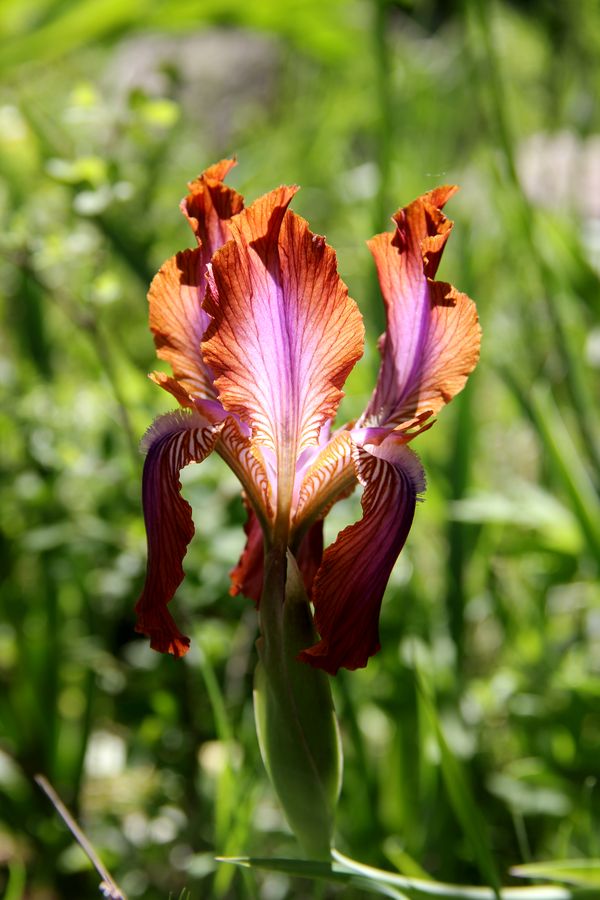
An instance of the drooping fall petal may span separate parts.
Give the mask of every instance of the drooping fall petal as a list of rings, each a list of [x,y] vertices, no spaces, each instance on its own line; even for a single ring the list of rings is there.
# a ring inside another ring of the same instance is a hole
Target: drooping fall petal
[[[264,547],[263,532],[258,518],[246,501],[247,517],[244,527],[246,538],[246,543],[239,560],[235,567],[229,572],[231,585],[229,592],[232,597],[242,594],[253,601],[258,606],[262,592],[264,572]]]
[[[179,472],[188,463],[202,461],[211,451],[217,441],[221,425],[209,403],[205,416],[197,410],[189,413],[180,411],[159,417],[147,432],[143,445],[147,452],[144,468],[142,496],[148,548],[148,559],[145,585],[136,606],[137,620],[136,631],[150,636],[152,648],[178,656],[184,655],[189,647],[189,639],[179,631],[167,607],[184,576],[182,562],[194,531],[190,507],[180,494]]]
[[[323,528],[323,519],[320,519],[312,524],[301,542],[296,558],[297,563],[303,579],[304,585],[308,598],[311,599],[315,576],[322,563],[324,545]]]
[[[229,219],[243,208],[243,198],[221,181],[234,164],[234,160],[223,160],[205,171],[190,187],[191,192],[182,202],[181,207],[196,235],[199,247],[179,253],[164,264],[153,280],[148,296],[150,308],[150,327],[153,332],[158,356],[171,364],[175,378],[192,397],[216,397],[211,374],[202,357],[200,344],[210,320],[202,308],[206,287],[205,270],[214,252],[230,238]],[[168,383],[158,382],[169,391]]]
[[[259,605],[263,587],[264,565],[264,544],[261,526],[251,507],[246,504],[248,515],[244,528],[247,540],[245,547],[237,564],[230,574],[231,585],[229,594],[236,596],[241,593]],[[321,564],[323,553],[323,521],[319,520],[310,527],[300,544],[296,560],[303,579],[307,594],[310,598],[315,575]]]
[[[283,447],[293,467],[301,451],[317,441],[321,425],[335,414],[345,379],[362,352],[363,338],[362,317],[337,273],[335,254],[322,237],[312,234],[305,221],[286,209],[296,189],[283,187],[263,197],[231,221],[232,240],[213,257],[205,308],[213,318],[201,350],[214,373],[223,407],[238,414],[251,428],[254,442],[270,448],[280,460]]]
[[[377,385],[362,421],[371,425],[396,425],[427,410],[435,413],[464,387],[467,377],[476,364],[479,354],[480,332],[475,306],[466,295],[458,293],[451,285],[433,281],[452,223],[440,210],[455,191],[455,187],[441,187],[421,197],[395,214],[396,231],[378,235],[368,242],[376,263],[387,315],[387,329],[380,341],[382,361]]]
[[[424,474],[418,458],[405,444],[402,436],[392,433],[379,446],[369,445],[369,450],[357,445],[355,457],[358,478],[364,486],[362,500],[363,516],[361,520],[343,530],[333,544],[326,550],[313,586],[313,601],[315,605],[315,624],[322,640],[300,654],[301,659],[334,675],[341,666],[352,669],[366,666],[369,657],[379,650],[378,620],[382,599],[390,574],[411,527],[417,496],[424,488]]]

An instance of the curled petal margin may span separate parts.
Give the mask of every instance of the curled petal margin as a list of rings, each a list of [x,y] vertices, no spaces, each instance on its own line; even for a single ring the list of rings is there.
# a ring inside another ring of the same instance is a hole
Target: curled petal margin
[[[194,398],[212,398],[216,396],[212,374],[202,357],[200,344],[210,320],[202,305],[206,289],[206,267],[215,251],[230,239],[229,219],[243,208],[243,197],[221,182],[235,164],[235,160],[223,160],[208,169],[189,185],[191,193],[181,202],[181,208],[196,236],[198,247],[176,254],[163,265],[153,280],[148,294],[151,329],[153,333],[158,357],[170,363],[175,378],[180,382],[182,389]],[[169,389],[168,384],[158,381],[160,385]]]
[[[234,190],[223,183],[226,176],[237,163],[235,159],[224,159],[206,169],[197,179],[188,184],[190,192],[181,202],[180,208],[193,230],[199,245],[204,246],[208,261],[214,252],[230,238],[228,220],[243,209],[244,203],[243,197]]]
[[[189,463],[202,461],[213,450],[222,424],[214,418],[213,410],[209,409],[206,416],[197,410],[190,412],[178,411],[159,417],[146,434],[141,448],[147,451],[143,475],[143,509],[147,535],[148,555],[146,579],[142,593],[136,605],[137,623],[135,630],[150,637],[151,648],[180,657],[189,649],[190,640],[177,627],[167,607],[184,576],[182,562],[194,531],[191,508],[181,495],[180,470]]]
[[[376,263],[380,285],[386,307],[387,329],[379,344],[382,360],[376,388],[361,422],[368,425],[396,426],[426,410],[435,413],[464,387],[468,375],[476,365],[479,355],[480,331],[475,305],[469,298],[446,283],[433,281],[453,223],[442,214],[441,208],[456,191],[455,187],[441,187],[419,198],[395,214],[396,231],[376,235],[368,244]]]
[[[315,607],[315,624],[320,636],[320,642],[300,653],[300,659],[333,675],[342,667],[353,669],[365,666],[369,658],[380,649],[378,625],[382,598],[392,569],[408,535],[412,523],[418,494],[425,489],[424,473],[418,458],[406,445],[402,436],[393,433],[378,446],[356,447],[355,460],[358,478],[364,486],[362,500],[363,516],[361,520],[343,530],[333,544],[326,550],[313,586],[313,600]]]
[[[205,262],[202,247],[178,253],[164,264],[152,281],[148,295],[150,327],[154,337],[158,357],[168,362],[172,367],[174,378],[189,395],[201,398],[214,398],[216,394],[211,373],[203,359],[200,348],[201,341],[210,320],[202,308],[205,291]],[[159,380],[159,385],[169,388]]]

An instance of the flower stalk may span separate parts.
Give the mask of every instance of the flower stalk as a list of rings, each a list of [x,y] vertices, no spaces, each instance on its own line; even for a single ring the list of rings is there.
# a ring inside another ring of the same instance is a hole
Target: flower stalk
[[[329,860],[335,812],[341,784],[342,764],[341,746],[328,678],[322,671],[305,665],[297,659],[298,654],[315,636],[309,604],[298,567],[290,552],[285,559],[271,551],[265,563],[265,581],[261,604],[261,636],[257,643],[259,659],[255,677],[254,703],[257,732],[262,758],[289,824],[308,858]]]

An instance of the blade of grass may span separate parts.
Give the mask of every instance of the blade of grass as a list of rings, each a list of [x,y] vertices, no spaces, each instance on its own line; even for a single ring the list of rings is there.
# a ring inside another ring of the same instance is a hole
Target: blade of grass
[[[335,680],[335,705],[339,710],[340,720],[343,721],[349,735],[349,746],[356,759],[355,766],[360,776],[356,784],[352,802],[353,808],[356,812],[355,825],[360,825],[359,839],[377,839],[373,829],[380,827],[370,814],[371,810],[377,808],[378,798],[377,782],[372,768],[369,764],[368,755],[364,737],[359,725],[355,701],[352,695],[346,670],[340,670]],[[360,796],[355,795],[360,791]]]
[[[243,846],[249,836],[250,803],[248,791],[242,796],[239,774],[235,772],[232,764],[233,730],[219,683],[209,659],[202,645],[202,637],[198,633],[197,640],[200,651],[200,669],[213,714],[217,736],[226,749],[225,763],[218,779],[215,803],[215,844],[228,852],[235,846]],[[220,867],[215,877],[214,890],[217,897],[224,897],[232,883],[233,871]],[[244,882],[248,896],[254,896],[253,887],[250,882]]]
[[[384,853],[399,873],[424,880],[431,880],[427,872],[421,867],[419,863],[408,854],[404,849],[397,838],[387,838],[384,844]]]
[[[511,868],[511,874],[517,877],[532,879],[548,878],[559,882],[584,887],[595,887],[600,889],[600,859],[576,859],[572,860],[566,860],[543,862],[515,866]]]
[[[407,895],[392,886],[371,877],[363,877],[341,867],[321,862],[289,859],[241,857],[221,857],[218,861],[252,869],[283,873],[293,877],[310,879],[314,881],[344,885],[350,887],[361,888],[368,893],[389,897],[395,900],[407,900]]]
[[[378,114],[377,121],[377,158],[379,179],[375,202],[373,227],[376,232],[387,227],[391,213],[388,207],[389,200],[388,196],[392,157],[394,146],[394,123],[393,100],[391,86],[391,72],[392,64],[389,39],[389,15],[390,5],[389,0],[373,0],[373,56],[376,75],[375,85]],[[382,309],[380,325],[385,328]]]
[[[248,868],[283,873],[291,876],[325,881],[350,887],[361,888],[365,891],[385,896],[407,898],[413,900],[493,900],[497,897],[492,888],[454,885],[430,880],[422,880],[394,874],[365,865],[349,858],[333,849],[333,863],[275,858],[238,857],[220,858],[219,861]],[[597,899],[597,892],[593,893],[587,888],[574,888],[566,886],[546,884],[529,887],[518,887],[502,888],[499,895],[500,900],[592,900]],[[388,893],[385,888],[392,889],[396,893]]]
[[[520,236],[533,264],[531,268],[531,290],[541,293],[554,331],[554,347],[561,361],[565,384],[571,403],[576,413],[577,428],[590,461],[594,466],[597,480],[600,480],[600,424],[595,401],[583,368],[581,348],[576,348],[565,322],[565,304],[562,298],[566,291],[576,302],[578,297],[569,284],[564,284],[564,278],[553,259],[541,249],[547,244],[546,235],[548,230],[538,212],[531,204],[524,192],[515,161],[515,143],[509,116],[509,106],[504,85],[504,78],[493,34],[494,4],[486,0],[469,0],[465,7],[467,15],[467,28],[473,36],[467,48],[481,48],[474,65],[485,77],[473,79],[480,88],[479,98],[487,97],[489,126],[495,138],[492,146],[500,148],[504,164],[503,169],[495,168],[499,186],[509,197],[513,218],[505,230],[516,238],[515,231]],[[521,304],[519,308],[527,326],[528,304]],[[539,283],[539,289],[535,286],[536,279]]]
[[[85,760],[93,723],[93,714],[96,691],[96,674],[91,668],[86,670],[83,687],[83,694],[85,698],[83,715],[81,719],[81,724],[78,736],[78,750],[73,766],[71,780],[76,812],[78,808],[78,804],[84,772]]]
[[[464,647],[464,611],[466,603],[465,577],[468,537],[473,530],[472,526],[449,517],[446,530],[448,547],[447,582],[445,603],[448,614],[450,632],[456,651],[456,669],[459,676],[463,669]],[[451,502],[459,501],[465,497],[469,482],[471,451],[473,439],[474,419],[471,409],[472,405],[472,393],[468,389],[456,399],[456,418],[452,449],[448,459],[447,470],[451,488],[450,498]]]
[[[526,392],[507,370],[503,370],[504,377],[519,402],[535,426],[540,437],[542,444],[563,487],[573,506],[593,559],[600,559],[600,501],[590,474],[575,446],[568,429],[552,396],[549,388],[538,385]]]
[[[58,4],[58,14],[37,29],[30,29],[21,34],[7,35],[0,43],[0,71],[6,74],[16,67],[25,63],[47,63],[60,57],[73,50],[116,34],[144,20],[144,11],[150,5],[142,0],[134,0],[126,5],[116,0],[88,0],[74,4]]]
[[[372,54],[375,77],[373,82],[375,93],[373,106],[377,110],[375,135],[376,139],[377,169],[378,181],[373,210],[373,228],[376,233],[386,228],[393,210],[388,208],[391,167],[394,149],[394,118],[391,71],[392,64],[389,37],[389,0],[372,0]],[[386,323],[383,304],[381,303],[378,277],[373,265],[370,274],[371,293],[373,300],[367,307],[373,334],[378,335],[386,329]],[[377,355],[373,363],[377,366]]]
[[[467,601],[466,580],[467,562],[473,547],[477,532],[475,527],[469,523],[459,522],[448,516],[446,530],[448,553],[445,605],[447,610],[450,633],[455,646],[456,656],[457,690],[463,677],[465,623],[464,614]],[[478,382],[477,371],[472,375],[468,386],[455,400],[455,417],[451,448],[447,458],[446,475],[450,488],[449,499],[453,502],[462,500],[467,494],[471,478],[472,460],[477,438],[478,418],[473,412],[476,396],[474,389]],[[473,277],[471,255],[468,249],[471,245],[470,234],[465,234],[460,257],[461,269],[460,284],[468,296],[476,296],[477,290]]]
[[[479,868],[482,877],[491,887],[495,896],[500,897],[500,878],[490,846],[486,824],[479,810],[462,767],[450,749],[444,735],[433,700],[432,692],[417,660],[415,659],[415,675],[417,682],[420,705],[424,715],[435,735],[439,750],[442,774],[447,793],[454,812],[462,828]]]
[[[94,867],[101,878],[100,891],[111,900],[127,900],[125,895],[118,886],[96,852],[94,848],[46,778],[38,773],[34,780],[46,795]]]
[[[5,887],[4,900],[20,900],[27,895],[25,893],[26,881],[26,869],[24,864],[20,861],[13,861],[8,868],[8,881]]]

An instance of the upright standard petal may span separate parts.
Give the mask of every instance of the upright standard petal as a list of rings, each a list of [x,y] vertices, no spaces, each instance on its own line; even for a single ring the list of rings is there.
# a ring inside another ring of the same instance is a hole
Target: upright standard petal
[[[369,657],[380,649],[378,626],[381,602],[393,566],[404,544],[412,523],[417,496],[425,488],[423,471],[417,456],[406,446],[404,437],[392,432],[379,446],[369,445],[368,449],[356,446],[355,457],[357,475],[364,488],[362,499],[363,519],[342,531],[334,543],[326,550],[313,586],[313,600],[315,607],[315,625],[322,640],[299,655],[301,659],[334,675],[341,666],[352,669],[366,666]]]
[[[206,263],[203,248],[197,248],[178,253],[164,264],[152,281],[148,296],[150,311],[149,323],[154,337],[158,357],[167,361],[171,365],[175,380],[191,398],[216,398],[212,375],[203,358],[200,347],[202,339],[210,320],[202,307],[206,286],[205,273]],[[167,390],[173,391],[160,373],[156,373],[154,380]]]
[[[376,263],[387,316],[387,330],[380,340],[382,362],[377,385],[362,420],[362,424],[395,426],[425,411],[436,412],[462,389],[479,356],[480,331],[475,305],[466,295],[458,293],[451,285],[433,281],[452,223],[440,211],[457,189],[453,187],[441,187],[421,197],[395,214],[396,232],[377,235],[368,243]]]
[[[188,463],[201,461],[211,452],[218,438],[221,424],[215,415],[213,405],[208,404],[204,414],[197,410],[190,413],[179,411],[158,418],[146,434],[143,445],[147,452],[143,476],[143,508],[147,534],[148,554],[146,581],[141,595],[136,605],[137,621],[136,630],[150,637],[152,648],[161,652],[168,652],[178,657],[184,655],[189,647],[189,638],[181,633],[167,609],[168,605],[184,576],[182,562],[194,531],[190,507],[180,494],[179,472]]]
[[[301,450],[317,442],[320,426],[335,414],[345,379],[362,352],[363,338],[362,316],[337,273],[335,254],[322,237],[312,234],[305,221],[286,209],[296,189],[283,187],[263,197],[231,221],[233,239],[214,255],[204,309],[213,317],[202,346],[205,359],[212,368],[222,404],[250,426],[254,442],[273,450],[280,465],[282,453],[293,468]]]
[[[221,181],[236,162],[232,160],[223,160],[205,171],[198,179],[189,185],[191,193],[180,204],[197,237],[198,247],[178,254],[164,264],[152,282],[148,296],[150,308],[150,327],[153,333],[158,357],[170,363],[175,378],[192,398],[211,398],[216,396],[212,381],[212,374],[202,358],[200,344],[210,320],[202,308],[206,287],[205,271],[213,253],[230,238],[229,220],[243,208],[243,198]],[[169,383],[159,380],[159,384],[170,391]]]
[[[209,260],[213,253],[229,239],[228,220],[243,209],[244,204],[243,197],[234,190],[223,183],[226,176],[236,164],[236,159],[224,159],[205,170],[198,178],[188,184],[190,192],[181,202],[180,207],[196,236],[198,243],[205,248]]]

